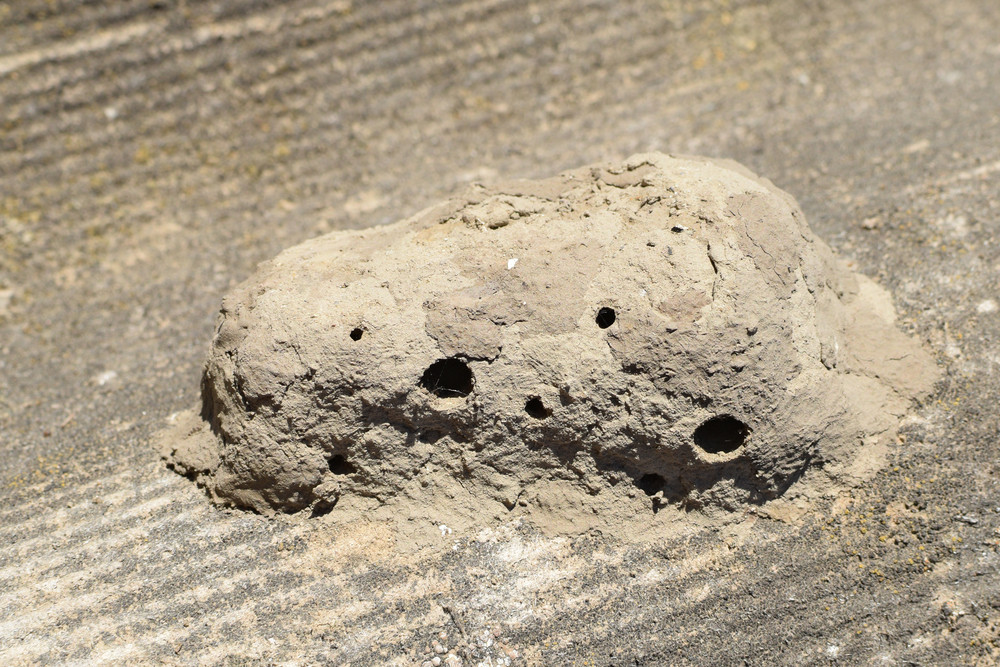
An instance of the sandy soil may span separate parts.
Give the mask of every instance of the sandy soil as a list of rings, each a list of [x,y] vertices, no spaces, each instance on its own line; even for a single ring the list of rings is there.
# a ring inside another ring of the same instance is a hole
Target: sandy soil
[[[0,660],[5,664],[420,664],[434,656],[463,665],[862,664],[994,664],[1000,657],[1000,503],[997,492],[1000,253],[994,237],[1000,218],[1000,4],[979,0],[936,3],[917,0],[590,2],[259,0],[155,1],[18,0],[0,3],[0,583]],[[441,527],[441,545],[415,555],[400,548],[383,525],[265,517],[215,509],[195,487],[158,462],[150,439],[170,415],[196,402],[200,372],[222,295],[281,249],[327,230],[382,224],[410,214],[474,181],[538,176],[649,149],[735,158],[796,196],[816,233],[892,292],[905,329],[927,342],[943,370],[936,392],[904,425],[904,436],[872,483],[807,512],[788,503],[714,523],[692,515],[680,532],[637,543],[598,534],[551,539],[516,521],[465,534]]]

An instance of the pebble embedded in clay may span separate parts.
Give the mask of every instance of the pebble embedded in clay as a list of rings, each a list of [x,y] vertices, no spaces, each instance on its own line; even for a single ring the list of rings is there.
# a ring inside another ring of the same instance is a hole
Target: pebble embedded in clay
[[[273,511],[352,516],[364,513],[431,516],[434,511],[475,517],[554,512],[584,530],[595,515],[642,516],[670,506],[728,511],[777,498],[794,485],[855,483],[874,472],[911,400],[929,392],[937,370],[918,342],[898,331],[888,293],[850,270],[810,231],[793,198],[734,163],[651,153],[634,156],[621,163],[585,167],[542,181],[516,181],[472,190],[394,225],[328,234],[285,251],[225,298],[203,379],[203,405],[162,437],[169,466],[194,479],[221,503],[268,513]]]

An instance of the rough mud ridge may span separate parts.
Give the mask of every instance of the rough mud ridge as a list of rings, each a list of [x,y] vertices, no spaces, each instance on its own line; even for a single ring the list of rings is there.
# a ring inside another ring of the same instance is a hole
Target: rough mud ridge
[[[809,472],[798,484],[856,483],[878,468],[886,443],[911,400],[929,389],[936,371],[927,353],[895,327],[890,296],[870,280],[849,271],[811,231],[793,198],[734,162],[640,154],[621,163],[584,167],[550,179],[480,186],[394,225],[325,235],[283,252],[225,298],[204,376],[202,410],[182,416],[164,439],[169,465],[199,482],[219,501],[260,512],[309,510],[314,514],[393,507],[395,513],[450,503],[483,514],[550,509],[596,512],[597,502],[624,514],[648,513],[669,505],[730,509],[775,498]]]

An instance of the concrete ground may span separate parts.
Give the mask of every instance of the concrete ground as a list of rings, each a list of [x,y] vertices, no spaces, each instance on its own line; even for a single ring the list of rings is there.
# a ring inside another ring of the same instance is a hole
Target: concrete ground
[[[1000,661],[1000,494],[997,487],[1000,376],[1000,5],[992,0],[674,0],[430,1],[269,0],[6,0],[0,14],[0,663],[19,664],[383,664],[544,665],[790,664],[985,665]],[[329,230],[385,223],[410,214],[471,182],[535,176],[649,149],[735,158],[796,196],[817,234],[892,291],[904,328],[928,342],[944,375],[932,399],[915,408],[886,467],[871,482],[800,514],[755,510],[720,524],[696,521],[642,546],[591,533],[574,539],[545,537],[528,525],[511,523],[443,537],[441,548],[409,554],[384,526],[289,517],[274,519],[216,509],[191,483],[164,468],[150,442],[170,414],[196,404],[201,367],[222,294],[282,248]]]

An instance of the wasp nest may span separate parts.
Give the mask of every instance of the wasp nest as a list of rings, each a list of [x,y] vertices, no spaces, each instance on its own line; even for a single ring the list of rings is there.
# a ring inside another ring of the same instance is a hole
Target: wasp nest
[[[639,154],[622,163],[580,168],[550,179],[479,187],[394,225],[328,234],[285,251],[225,298],[204,376],[202,410],[182,418],[164,440],[169,465],[200,482],[218,501],[263,512],[338,511],[465,504],[470,514],[555,508],[568,513],[619,506],[639,513],[673,504],[730,509],[778,497],[811,468],[823,479],[857,480],[875,468],[909,401],[929,390],[936,368],[919,344],[896,329],[889,295],[867,278],[853,273],[811,232],[793,198],[733,162]]]

